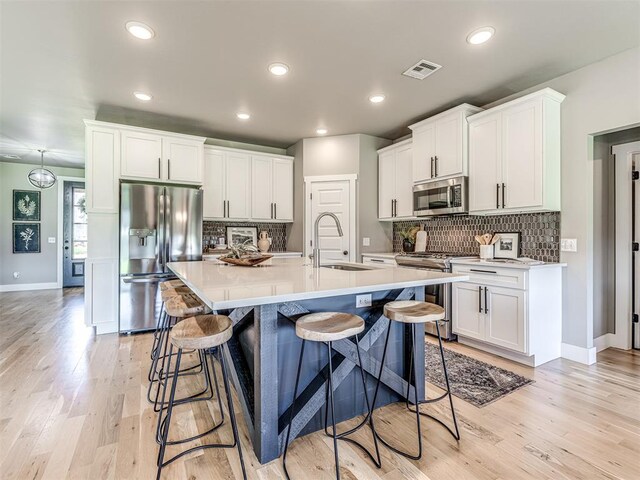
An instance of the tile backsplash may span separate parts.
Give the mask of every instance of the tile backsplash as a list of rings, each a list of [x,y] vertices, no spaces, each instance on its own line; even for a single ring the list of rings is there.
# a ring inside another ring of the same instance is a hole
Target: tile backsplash
[[[226,226],[256,227],[258,234],[263,230],[267,231],[269,235],[272,239],[272,243],[270,251],[278,252],[282,252],[286,251],[287,240],[286,237],[286,224],[282,223],[263,223],[241,222],[231,222],[203,221],[203,248],[213,244],[214,240],[220,237],[226,237]]]
[[[492,216],[469,216],[433,217],[426,219],[393,222],[393,252],[402,252],[399,231],[415,225],[424,225],[428,235],[427,246],[427,251],[435,251],[476,254],[480,251],[474,237],[478,234],[506,232],[520,232],[520,256],[528,257],[545,262],[559,262],[560,252],[560,212],[555,212]]]

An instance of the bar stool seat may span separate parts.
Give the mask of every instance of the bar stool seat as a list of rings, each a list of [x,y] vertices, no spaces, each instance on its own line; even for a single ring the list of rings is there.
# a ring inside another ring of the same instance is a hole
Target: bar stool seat
[[[167,289],[169,289],[179,287],[183,287],[186,285],[181,280],[177,279],[173,280],[168,280],[164,281],[159,284],[161,292]]]
[[[352,314],[336,312],[319,312],[305,315],[296,321],[296,335],[305,340],[321,342],[335,341],[354,336],[362,332],[365,326],[364,321],[361,317]]]
[[[169,299],[177,296],[189,294],[193,293],[188,287],[184,286],[178,287],[172,287],[166,288],[160,292],[161,298],[164,303]]]
[[[187,293],[167,299],[165,305],[165,310],[170,317],[183,318],[198,315],[210,313],[211,309],[207,306],[193,293]]]
[[[174,347],[177,351],[175,365],[169,381],[164,382],[162,392],[162,405],[169,390],[169,398],[167,402],[166,416],[161,409],[158,419],[157,433],[160,446],[157,459],[157,480],[161,477],[162,468],[193,451],[214,448],[236,448],[239,456],[243,479],[247,479],[237,426],[225,359],[225,350],[228,340],[232,337],[233,329],[232,323],[229,317],[221,315],[201,315],[184,319],[173,328],[170,333],[170,349],[168,355],[168,371],[171,370],[171,365]],[[169,433],[171,425],[171,419],[175,406],[183,402],[176,399],[176,391],[179,378],[180,365],[184,349],[197,349],[202,358],[205,370],[209,369],[209,356],[212,360],[217,352],[222,373],[224,390],[226,394],[227,407],[231,424],[233,443],[204,443],[201,439],[215,431],[224,424],[224,412],[220,393],[216,385],[218,409],[221,419],[207,430],[187,438],[169,440]],[[165,460],[166,446],[182,444],[198,440],[198,444],[188,449],[184,449],[170,458]],[[230,354],[226,352],[229,359]]]
[[[412,300],[405,300],[403,301],[395,301],[387,303],[384,307],[384,315],[391,320],[403,323],[429,323],[445,319],[445,309],[441,306],[431,303]]]
[[[232,335],[232,323],[228,316],[221,315],[200,315],[183,320],[179,323],[170,331],[170,340],[174,346],[184,349],[199,349],[212,348],[220,345],[228,341]]]

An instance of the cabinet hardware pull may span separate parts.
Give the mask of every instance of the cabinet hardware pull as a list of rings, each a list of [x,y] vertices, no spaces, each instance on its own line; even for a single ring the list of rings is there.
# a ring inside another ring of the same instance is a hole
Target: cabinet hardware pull
[[[434,176],[434,158],[432,157],[430,157],[430,168],[431,166],[430,178],[433,178]]]
[[[168,179],[171,179],[170,168],[170,159],[168,159]]]
[[[488,289],[486,286],[484,289],[484,305],[485,303],[484,313],[487,314],[489,313],[488,304]]]
[[[500,207],[499,201],[500,191],[500,184],[496,184],[497,189],[496,190],[496,209],[499,209]]]
[[[271,203],[271,210],[270,215],[271,213],[271,219],[273,219],[273,203]]]
[[[436,156],[434,157],[435,169],[435,177],[438,177],[438,157]]]
[[[158,179],[162,178],[161,177],[161,158],[158,158]]]
[[[274,205],[274,219],[277,219],[277,203],[274,202],[273,207]]]
[[[378,263],[384,263],[384,260],[372,258],[367,259],[371,262]]]
[[[230,202],[231,201],[227,200],[227,218],[231,217],[230,216]]]
[[[470,269],[471,272],[488,273],[493,274],[497,274],[497,272],[495,271],[484,270],[478,269]]]
[[[505,192],[506,188],[505,183],[502,183],[502,208],[505,208]]]
[[[479,299],[478,304],[479,313],[482,313],[483,309],[482,308],[482,291],[483,287],[479,285],[478,290],[479,294],[478,299]]]

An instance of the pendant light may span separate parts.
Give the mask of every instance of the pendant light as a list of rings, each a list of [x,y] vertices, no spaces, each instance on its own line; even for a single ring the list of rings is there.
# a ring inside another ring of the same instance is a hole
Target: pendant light
[[[28,175],[29,182],[34,186],[41,189],[46,189],[51,187],[55,184],[56,180],[56,176],[53,172],[49,170],[44,168],[44,156],[45,150],[38,149],[41,154],[41,167],[31,170]]]

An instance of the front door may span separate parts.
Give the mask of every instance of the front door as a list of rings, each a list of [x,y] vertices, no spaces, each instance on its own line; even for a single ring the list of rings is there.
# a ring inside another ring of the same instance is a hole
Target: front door
[[[335,214],[340,221],[344,236],[339,236],[334,219],[327,216],[320,220],[318,231],[319,237],[319,247],[321,251],[320,260],[321,264],[336,261],[354,261],[356,252],[350,252],[350,222],[355,220],[350,218],[350,183],[347,179],[340,181],[315,181],[311,183],[311,216],[310,220],[311,224],[308,230],[311,234],[310,241],[307,245],[313,248],[311,243],[315,235],[314,228],[316,219],[322,212],[330,212]]]
[[[85,207],[85,189],[84,182],[64,181],[63,194],[63,287],[75,287],[84,285],[84,261],[87,251],[87,217]]]

